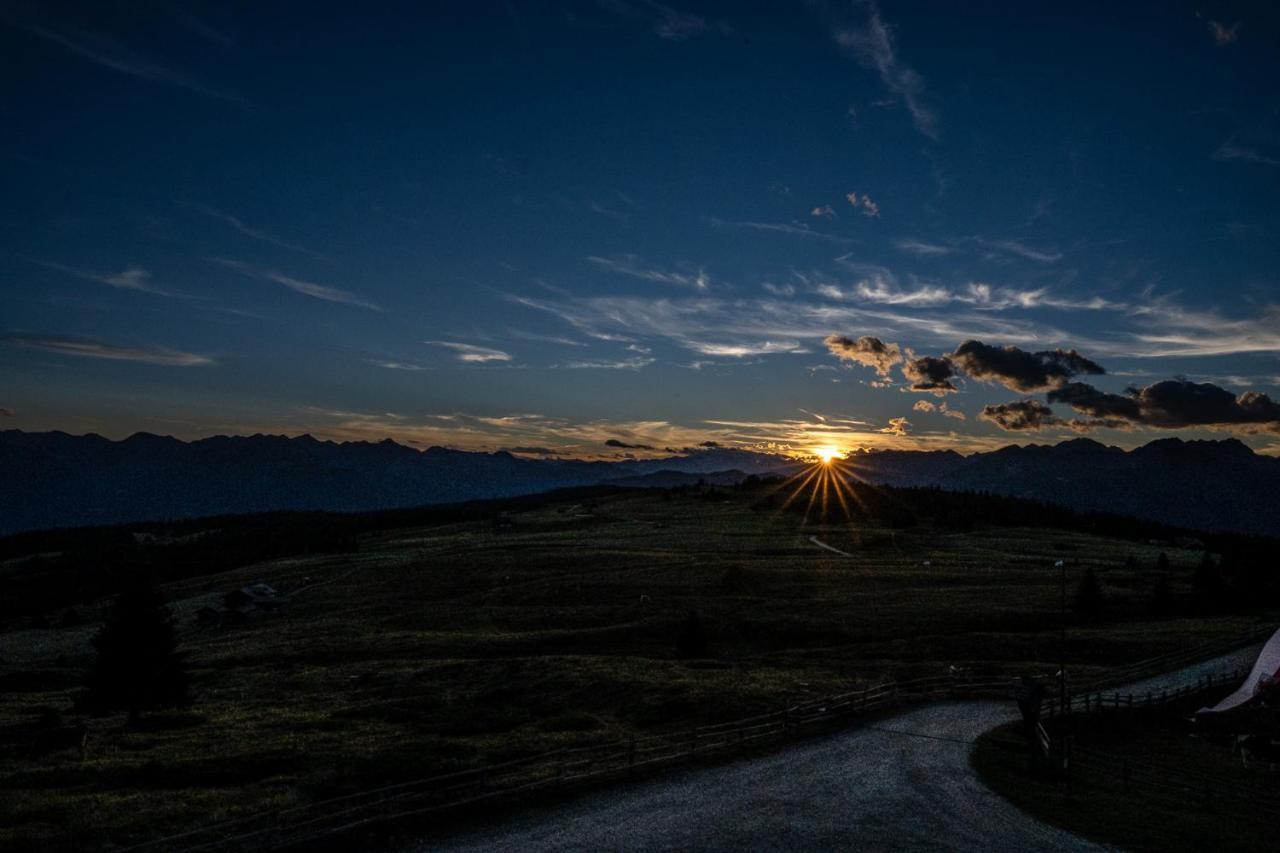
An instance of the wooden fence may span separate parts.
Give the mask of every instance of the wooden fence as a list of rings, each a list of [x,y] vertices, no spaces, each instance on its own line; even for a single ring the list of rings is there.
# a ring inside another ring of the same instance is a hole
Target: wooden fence
[[[279,810],[254,814],[140,844],[125,850],[247,851],[299,846],[377,824],[436,814],[469,806],[651,774],[699,759],[722,759],[757,748],[853,724],[861,717],[910,704],[957,698],[1010,698],[1014,684],[1012,678],[942,676],[905,681],[890,681],[864,689],[800,703],[768,714],[579,748],[560,749],[528,757],[410,781]],[[1114,670],[1089,686],[1087,693],[1071,697],[1070,710],[1101,709],[1106,701],[1133,707],[1135,697],[1117,693],[1108,697],[1097,691],[1100,683],[1121,683],[1171,670],[1246,646],[1263,637],[1260,633],[1153,658]],[[1189,687],[1155,696],[1146,694],[1138,704],[1171,701],[1194,688]],[[1060,715],[1055,698],[1045,701],[1045,716]]]
[[[512,761],[406,782],[280,810],[256,814],[126,848],[130,851],[169,850],[208,851],[273,849],[294,846],[384,822],[451,810],[485,802],[569,789],[591,783],[637,777],[696,760],[722,758],[770,744],[830,730],[861,716],[909,704],[950,698],[1009,697],[1012,681],[1006,678],[972,679],[945,676],[881,684],[862,690],[817,699],[758,716],[585,747],[560,749]]]

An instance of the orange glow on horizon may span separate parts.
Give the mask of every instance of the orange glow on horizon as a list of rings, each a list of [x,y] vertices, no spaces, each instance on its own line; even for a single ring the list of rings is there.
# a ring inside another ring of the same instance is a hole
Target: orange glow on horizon
[[[830,465],[833,461],[843,458],[843,453],[840,449],[830,445],[814,448],[814,453],[821,461],[825,465]]]

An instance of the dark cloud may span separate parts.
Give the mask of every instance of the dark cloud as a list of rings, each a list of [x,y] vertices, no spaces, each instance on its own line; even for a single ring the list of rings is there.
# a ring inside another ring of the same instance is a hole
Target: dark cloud
[[[843,360],[857,363],[872,368],[882,377],[887,377],[892,367],[903,361],[902,351],[898,345],[893,343],[886,343],[875,337],[869,336],[862,336],[855,340],[848,337],[833,334],[827,337],[824,342],[832,354]]]
[[[609,439],[604,442],[606,446],[623,449],[654,450],[654,446],[642,444],[631,444],[625,443],[617,439]]]
[[[903,375],[912,383],[909,390],[930,393],[940,396],[959,390],[950,380],[955,374],[951,361],[946,357],[936,357],[926,356],[913,359],[904,363],[902,367]]]
[[[1049,392],[1046,398],[1052,403],[1066,403],[1078,412],[1097,418],[1111,418],[1126,421],[1137,421],[1141,419],[1140,408],[1134,397],[1105,392],[1083,382],[1071,382]]]
[[[1084,383],[1074,382],[1049,392],[1048,401],[1068,404],[1076,411],[1092,418],[1130,425],[1172,429],[1195,427],[1237,428],[1243,431],[1266,431],[1280,433],[1280,404],[1263,393],[1250,391],[1239,395],[1210,383],[1197,383],[1184,379],[1164,380],[1142,388],[1129,388],[1123,395],[1105,392]]]
[[[508,452],[517,454],[540,455],[558,455],[558,451],[544,447],[532,446],[510,447]]]
[[[1001,404],[985,406],[979,416],[980,418],[994,423],[1003,429],[1011,431],[1030,430],[1038,430],[1048,426],[1056,425],[1058,421],[1048,406],[1036,400],[1028,399]]]
[[[723,445],[715,441],[711,441],[710,440],[702,442],[697,446],[704,448],[719,448]]]
[[[1086,374],[1097,375],[1106,373],[1101,366],[1074,350],[1051,350],[1036,352],[1028,352],[1014,346],[995,347],[976,340],[968,340],[961,344],[950,357],[952,364],[959,370],[975,379],[997,382],[1012,390],[1024,392],[1037,392],[1060,387],[1077,375]]]

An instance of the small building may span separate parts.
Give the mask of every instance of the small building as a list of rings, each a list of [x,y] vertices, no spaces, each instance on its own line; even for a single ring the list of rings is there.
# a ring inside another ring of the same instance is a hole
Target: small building
[[[224,597],[224,606],[230,611],[244,615],[259,613],[273,613],[281,611],[288,607],[289,597],[265,583],[258,582],[227,593]]]
[[[215,623],[221,619],[221,612],[210,606],[203,606],[196,611],[195,616],[195,621],[199,624],[205,625]]]

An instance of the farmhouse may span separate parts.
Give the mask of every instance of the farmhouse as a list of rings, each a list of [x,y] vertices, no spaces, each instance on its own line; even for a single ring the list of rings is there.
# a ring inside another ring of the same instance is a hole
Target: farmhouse
[[[230,611],[244,615],[279,612],[288,607],[289,597],[265,583],[260,582],[231,591],[224,596],[224,606]]]

